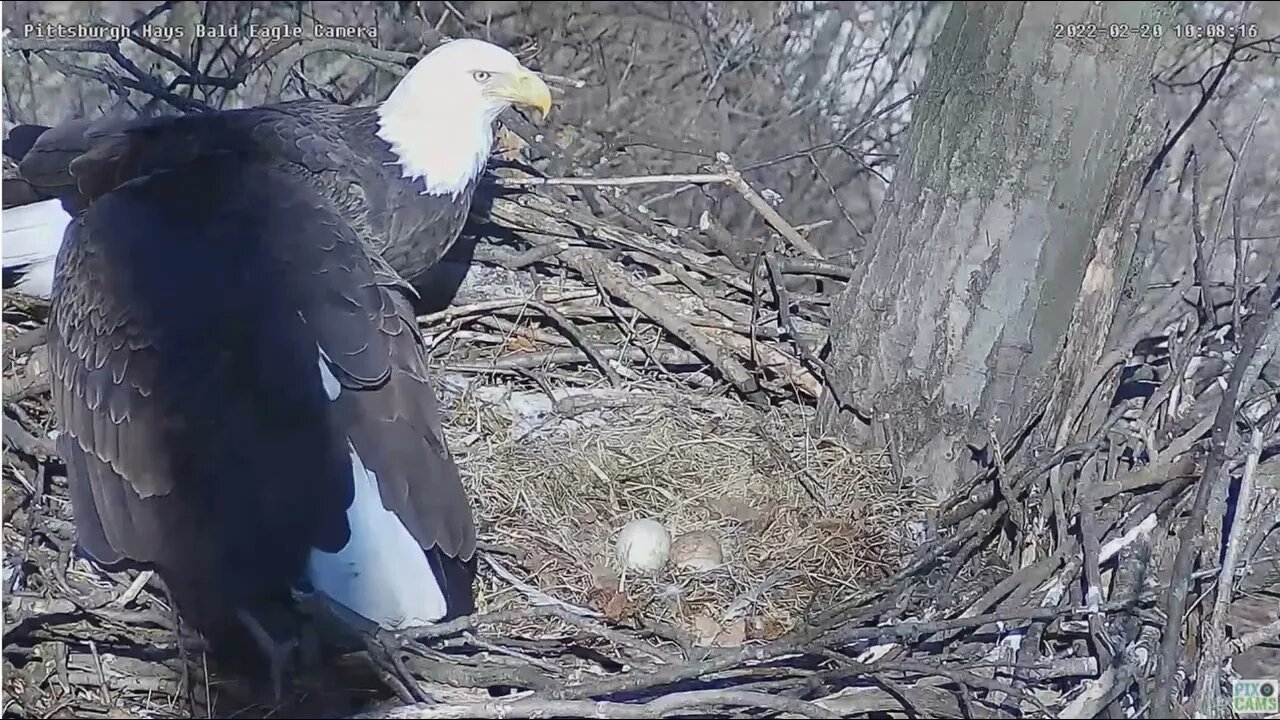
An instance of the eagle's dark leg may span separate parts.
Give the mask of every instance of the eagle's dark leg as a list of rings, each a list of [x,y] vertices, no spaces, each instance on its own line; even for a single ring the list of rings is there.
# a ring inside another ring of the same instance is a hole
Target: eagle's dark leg
[[[191,675],[191,659],[183,632],[183,619],[177,608],[170,589],[161,580],[161,584],[174,628],[175,638],[182,670],[180,682],[185,694],[189,709],[193,717],[198,714],[196,694]]]
[[[299,648],[300,662],[303,666],[313,669],[320,666],[322,659],[320,638],[313,624],[309,623],[302,626],[300,634]]]
[[[298,643],[295,638],[282,642],[274,639],[251,613],[243,609],[238,609],[237,616],[266,656],[268,660],[274,700],[278,703],[284,698],[284,674],[292,658],[292,654]]]

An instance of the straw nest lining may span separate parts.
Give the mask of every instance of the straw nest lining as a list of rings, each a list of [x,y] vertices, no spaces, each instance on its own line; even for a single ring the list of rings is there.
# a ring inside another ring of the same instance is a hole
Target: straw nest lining
[[[445,380],[449,438],[474,501],[483,540],[521,578],[553,598],[592,609],[613,620],[639,619],[672,625],[703,644],[735,645],[751,639],[770,639],[795,628],[809,612],[828,607],[883,577],[893,566],[923,508],[920,499],[896,485],[882,455],[853,453],[833,443],[808,436],[808,412],[775,410],[764,416],[740,402],[658,390],[598,391],[612,408],[575,411],[600,399],[590,391],[555,390],[555,404],[545,394],[481,385],[453,375]],[[706,533],[719,540],[724,562],[708,572],[668,564],[654,574],[627,572],[614,555],[618,530],[637,517],[659,519],[677,541],[687,533]],[[485,573],[480,589],[480,607],[490,611],[525,606],[529,599],[503,578]]]

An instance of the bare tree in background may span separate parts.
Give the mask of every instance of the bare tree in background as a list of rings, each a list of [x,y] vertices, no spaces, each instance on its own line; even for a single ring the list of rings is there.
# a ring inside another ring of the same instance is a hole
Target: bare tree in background
[[[687,171],[692,164],[712,162],[716,152],[728,153],[752,184],[775,191],[780,210],[798,224],[829,220],[809,233],[813,243],[831,258],[860,250],[892,172],[900,137],[909,120],[911,91],[922,73],[935,2],[683,2],[495,2],[451,3],[466,19],[467,30],[511,46],[536,45],[539,67],[584,79],[586,85],[567,95],[559,111],[559,141],[578,172],[602,176]],[[745,266],[766,229],[756,212],[727,187],[688,187],[645,190],[639,200],[655,217],[681,228],[712,220],[719,228],[717,246]]]
[[[1051,417],[1063,418],[1066,401],[1101,355],[1135,250],[1129,222],[1156,138],[1144,124],[1152,94],[1148,82],[1160,40],[1135,33],[1128,38],[1064,37],[1055,28],[1093,24],[1166,25],[1173,7],[1159,3],[1067,3],[956,3],[936,44],[928,78],[889,198],[880,213],[869,252],[834,310],[831,365],[849,403],[882,425],[908,476],[927,479],[940,495],[949,492],[973,449],[988,446],[993,426],[1004,443],[1052,399]]]

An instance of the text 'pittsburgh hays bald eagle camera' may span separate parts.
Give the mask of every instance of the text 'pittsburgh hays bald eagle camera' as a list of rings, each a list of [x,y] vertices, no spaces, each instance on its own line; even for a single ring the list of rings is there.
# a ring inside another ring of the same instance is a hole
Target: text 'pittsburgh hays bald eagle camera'
[[[156,568],[183,619],[215,645],[238,637],[263,651],[277,695],[297,630],[290,607],[296,593],[321,595],[350,616],[387,629],[424,625],[473,612],[475,532],[472,510],[444,440],[409,285],[442,257],[459,233],[491,151],[496,118],[511,105],[550,112],[550,89],[510,53],[486,42],[459,39],[440,46],[414,65],[386,100],[375,107],[350,107],[314,100],[158,119],[76,121],[41,132],[28,127],[20,171],[27,182],[51,199],[3,211],[5,272],[23,272],[21,290],[50,296],[49,349],[59,454],[66,463],[79,546],[101,564],[135,561]]]

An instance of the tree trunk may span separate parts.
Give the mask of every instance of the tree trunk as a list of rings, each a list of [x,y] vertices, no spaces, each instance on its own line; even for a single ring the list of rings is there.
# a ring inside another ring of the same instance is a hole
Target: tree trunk
[[[939,496],[949,493],[973,452],[988,447],[992,431],[1004,441],[1033,415],[1050,408],[1039,427],[1055,429],[1073,392],[1100,356],[1131,266],[1135,232],[1129,223],[1157,137],[1149,120],[1151,68],[1174,7],[1166,2],[951,3],[950,15],[934,47],[923,89],[913,108],[912,128],[867,252],[834,310],[830,365],[838,395],[885,432],[876,440],[889,443],[905,479],[926,482]],[[864,438],[867,429],[828,398],[822,417],[829,430]],[[1164,30],[1160,40],[1148,28]]]

